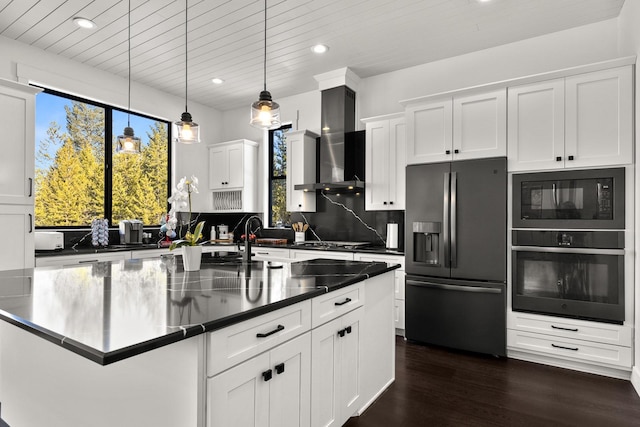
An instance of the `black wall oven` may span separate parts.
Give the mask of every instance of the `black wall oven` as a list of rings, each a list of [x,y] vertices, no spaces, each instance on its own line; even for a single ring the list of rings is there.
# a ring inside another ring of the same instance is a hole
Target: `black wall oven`
[[[625,320],[624,305],[624,232],[608,230],[595,231],[555,230],[514,230],[512,236],[512,307],[514,311],[524,311],[622,324]]]
[[[513,228],[574,229],[625,229],[624,207],[625,187],[625,168],[608,168],[606,169],[574,170],[521,174],[513,174]]]

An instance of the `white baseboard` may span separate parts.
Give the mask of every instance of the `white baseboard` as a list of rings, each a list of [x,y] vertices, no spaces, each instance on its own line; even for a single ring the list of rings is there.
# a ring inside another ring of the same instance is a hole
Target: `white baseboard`
[[[633,367],[631,375],[631,382],[635,389],[638,395],[639,394],[640,396],[640,367],[637,365]]]

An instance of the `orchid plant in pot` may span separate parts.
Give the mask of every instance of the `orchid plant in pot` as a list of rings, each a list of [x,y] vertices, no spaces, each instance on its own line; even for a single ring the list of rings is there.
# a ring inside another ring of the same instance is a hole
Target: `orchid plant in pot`
[[[192,218],[192,212],[191,193],[197,193],[198,180],[194,175],[189,179],[183,177],[179,182],[174,190],[172,195],[168,200],[172,206],[169,215],[171,220],[166,223],[177,224],[176,216],[177,212],[187,208],[189,213],[187,226],[187,230],[184,236],[172,242],[169,248],[171,250],[178,248],[182,248],[183,263],[185,271],[198,271],[200,268],[202,248],[198,243],[202,236],[202,231],[206,221],[199,222],[191,232]]]

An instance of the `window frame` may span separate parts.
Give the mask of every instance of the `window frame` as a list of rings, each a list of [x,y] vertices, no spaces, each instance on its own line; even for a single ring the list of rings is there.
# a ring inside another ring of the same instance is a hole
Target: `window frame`
[[[269,149],[268,154],[268,186],[267,190],[268,194],[268,212],[267,210],[269,228],[276,228],[276,224],[272,223],[273,211],[273,182],[276,181],[284,180],[285,194],[286,192],[286,179],[289,166],[287,161],[287,169],[284,175],[279,175],[274,177],[274,133],[277,131],[291,130],[294,128],[291,123],[282,124],[278,129],[270,129],[268,132]],[[290,224],[283,224],[283,226],[287,226]],[[286,198],[285,203],[286,205]]]
[[[42,93],[53,95],[70,100],[98,107],[103,108],[105,112],[105,121],[104,136],[105,140],[104,175],[104,218],[108,218],[109,223],[109,227],[115,227],[112,220],[112,193],[113,147],[113,111],[118,111],[126,114],[130,114],[167,124],[167,211],[171,208],[168,199],[171,195],[172,187],[172,152],[171,147],[173,123],[164,119],[133,111],[117,107],[97,101],[75,95],[62,92],[43,86],[31,85],[43,89]],[[91,224],[85,225],[59,226],[50,225],[40,226],[35,226],[35,229],[58,229],[62,230],[85,229],[91,229]],[[161,224],[144,224],[144,226],[151,227],[159,227]]]

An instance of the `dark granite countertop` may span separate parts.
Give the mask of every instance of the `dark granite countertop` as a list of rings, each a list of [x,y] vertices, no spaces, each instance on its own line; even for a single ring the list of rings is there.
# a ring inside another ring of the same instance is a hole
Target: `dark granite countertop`
[[[56,267],[41,267],[0,272],[0,318],[100,364],[106,365],[156,348],[248,319],[384,273],[399,267],[393,264],[320,259],[290,263],[271,263],[255,261],[249,265],[236,262],[208,263],[204,261],[199,272],[183,272],[180,256],[164,258],[137,259]]]
[[[62,250],[50,251],[36,251],[35,257],[42,257],[104,253],[150,249],[158,249],[157,244],[140,244],[138,245],[111,245],[107,247],[96,248],[92,247],[86,247],[66,248]],[[354,252],[371,253],[390,255],[404,256],[404,252],[400,250],[396,250],[388,249],[383,246],[366,246],[355,249],[351,248],[316,246],[304,246],[291,243],[287,244],[252,244],[252,248],[271,248],[294,249],[325,251]],[[208,243],[203,246],[237,246],[239,243],[225,244],[221,243],[211,244]]]

